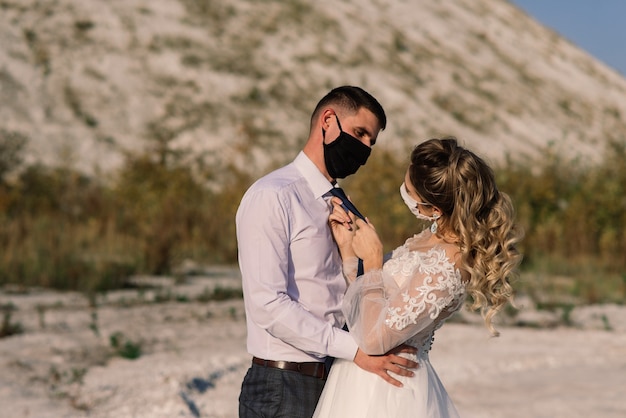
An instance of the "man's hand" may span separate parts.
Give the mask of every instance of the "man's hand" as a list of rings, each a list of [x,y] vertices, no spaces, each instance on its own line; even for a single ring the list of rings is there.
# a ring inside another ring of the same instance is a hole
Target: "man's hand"
[[[388,374],[390,372],[403,376],[411,377],[415,374],[410,370],[418,368],[418,363],[398,355],[400,352],[417,354],[417,348],[406,345],[401,345],[391,350],[384,355],[370,356],[358,349],[354,361],[358,366],[367,371],[378,375],[391,384],[398,387],[403,387],[402,383]]]

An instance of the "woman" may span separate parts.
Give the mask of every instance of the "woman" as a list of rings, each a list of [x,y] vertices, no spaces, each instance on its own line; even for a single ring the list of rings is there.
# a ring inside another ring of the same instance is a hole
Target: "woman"
[[[431,221],[431,227],[410,238],[383,263],[382,244],[372,224],[356,220],[341,209],[339,200],[334,199],[330,225],[344,263],[344,274],[349,284],[342,306],[349,329],[361,349],[370,355],[382,354],[403,343],[418,347],[418,353],[412,357],[421,364],[413,377],[400,377],[404,387],[398,388],[344,360],[335,361],[316,410],[314,417],[395,417],[457,417],[458,413],[429,361],[428,355],[436,329],[462,306],[467,294],[472,298],[472,309],[481,309],[487,326],[495,336],[492,318],[513,296],[509,282],[522,258],[516,248],[522,235],[514,223],[514,210],[509,197],[497,190],[492,170],[475,154],[460,146],[454,138],[428,140],[415,148],[399,194],[416,218]],[[356,278],[357,257],[363,260],[364,274]]]

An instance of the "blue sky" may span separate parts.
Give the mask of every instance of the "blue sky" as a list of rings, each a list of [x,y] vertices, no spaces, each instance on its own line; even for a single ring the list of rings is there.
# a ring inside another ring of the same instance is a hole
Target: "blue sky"
[[[541,23],[552,29],[609,66],[626,76],[626,0],[509,0],[514,4]]]

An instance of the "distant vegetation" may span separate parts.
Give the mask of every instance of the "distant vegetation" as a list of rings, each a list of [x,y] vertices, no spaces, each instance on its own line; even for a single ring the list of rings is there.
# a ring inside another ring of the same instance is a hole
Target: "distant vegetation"
[[[223,263],[235,265],[237,256],[234,217],[239,201],[245,190],[255,179],[237,168],[226,165],[218,173],[211,170],[194,170],[163,148],[144,154],[128,155],[122,168],[108,176],[88,177],[66,167],[25,166],[21,159],[24,138],[2,131],[0,135],[0,285],[36,286],[77,290],[89,293],[125,287],[131,275],[140,273],[169,274],[186,258],[201,264]],[[540,161],[518,161],[511,159],[498,165],[496,171],[501,189],[511,195],[517,207],[519,223],[525,228],[523,275],[517,286],[529,292],[563,292],[586,303],[623,302],[626,298],[626,148],[625,142],[612,142],[601,166],[589,166],[583,161],[566,161],[547,148]],[[376,226],[389,250],[417,231],[415,220],[405,208],[398,191],[409,155],[396,155],[384,150],[376,150],[364,170],[342,184]],[[566,277],[557,283],[544,277]]]
[[[7,162],[5,150],[19,150],[22,139],[0,132],[0,220],[0,246],[0,285],[11,283],[22,286],[40,286],[61,289],[74,289],[89,293],[124,287],[129,276],[139,273],[168,274],[186,258],[207,263],[234,263],[236,255],[234,212],[243,192],[253,179],[227,164],[218,175],[209,169],[199,172],[161,149],[145,154],[129,155],[120,170],[107,176],[89,177],[66,167],[23,166],[19,152],[15,151]],[[217,181],[221,186],[220,191],[214,191],[206,185]]]

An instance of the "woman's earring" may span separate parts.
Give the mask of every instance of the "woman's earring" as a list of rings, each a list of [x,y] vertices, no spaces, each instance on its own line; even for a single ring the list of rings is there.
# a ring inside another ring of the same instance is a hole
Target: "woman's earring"
[[[437,219],[441,216],[437,214],[434,214],[433,217],[434,218],[432,223],[430,227],[430,230],[433,235],[436,234],[438,228]]]

